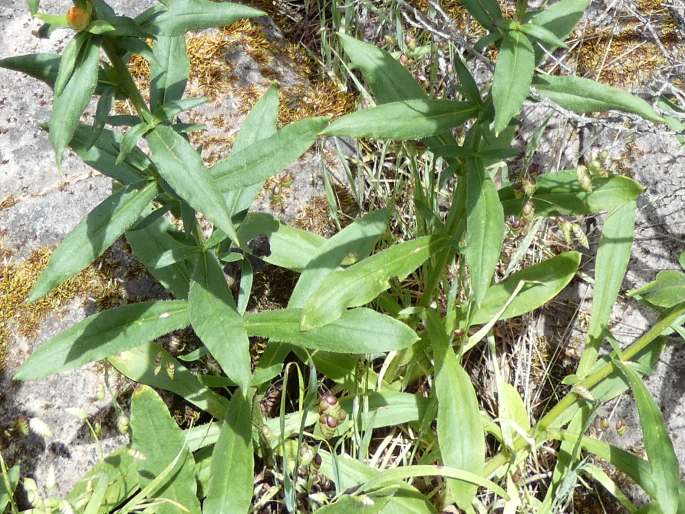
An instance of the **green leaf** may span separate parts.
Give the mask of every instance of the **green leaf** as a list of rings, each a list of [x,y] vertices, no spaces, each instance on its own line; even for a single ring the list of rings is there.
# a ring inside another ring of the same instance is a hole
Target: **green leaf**
[[[136,148],[139,141],[145,134],[151,130],[151,127],[145,121],[132,127],[125,133],[120,146],[120,150],[115,162],[116,165],[121,164],[132,151]]]
[[[644,437],[644,444],[650,466],[655,495],[654,497],[663,514],[677,514],[678,510],[680,479],[680,470],[678,461],[661,412],[639,375],[627,365],[615,359],[614,363],[622,372],[628,381],[638,407],[640,421]]]
[[[14,56],[0,59],[0,67],[11,70],[20,72],[42,81],[53,87],[57,77],[61,59],[60,55],[51,53],[38,53],[36,54],[30,54]]]
[[[372,138],[401,140],[418,139],[438,135],[462,124],[467,120],[476,116],[480,106],[469,102],[458,102],[425,98],[398,101],[382,104],[372,108],[345,115],[333,121],[321,134],[332,136],[347,136],[357,138],[368,137]],[[393,124],[387,121],[393,119]]]
[[[172,37],[158,36],[153,47],[153,54],[155,58],[150,67],[150,100],[151,110],[154,112],[163,105],[181,99],[185,90],[189,69],[189,62],[186,49],[185,37],[181,35]]]
[[[114,102],[115,94],[113,89],[109,89],[104,92],[103,93],[98,101],[95,114],[91,133],[86,146],[88,150],[92,147],[102,134]],[[74,145],[74,140],[76,137],[76,132],[69,146],[73,149]],[[78,132],[80,127],[75,131]]]
[[[454,55],[454,64],[455,70],[459,78],[459,89],[467,100],[474,103],[479,103],[482,101],[479,88],[473,76],[459,55]]]
[[[230,154],[228,158],[218,162],[212,167],[210,171],[218,189],[225,193],[229,191],[242,189],[261,182],[293,163],[313,144],[321,131],[328,123],[327,118],[318,117],[301,120],[290,124],[270,137],[261,140]]]
[[[511,119],[518,114],[529,92],[535,67],[535,56],[532,44],[524,34],[516,31],[509,31],[504,37],[500,52],[497,58],[492,87],[492,95],[495,111],[494,130],[497,135],[506,129]]]
[[[144,171],[150,162],[142,152],[136,149],[130,154],[128,159],[117,165],[116,160],[119,150],[119,146],[112,131],[103,129],[92,145],[92,128],[85,125],[79,125],[70,143],[71,148],[84,162],[98,171],[124,184],[133,184],[147,177]]]
[[[485,457],[485,441],[478,401],[469,376],[458,362],[452,349],[442,321],[436,311],[430,310],[426,312],[427,326],[427,333],[432,346],[435,363],[435,395],[438,401],[437,428],[438,443],[443,464],[479,475],[483,472]],[[473,512],[471,504],[477,491],[477,486],[456,480],[448,480],[448,486],[455,496],[459,507],[468,512]]]
[[[187,298],[189,290],[190,277],[192,271],[187,263],[180,261],[167,265],[161,261],[163,256],[168,252],[185,252],[187,248],[169,233],[174,227],[162,216],[157,216],[136,227],[136,230],[127,232],[126,237],[137,259],[142,262],[153,277],[177,298]]]
[[[685,270],[685,251],[679,255],[678,260],[679,265]]]
[[[480,306],[472,315],[471,322],[475,325],[488,323],[505,305],[520,282],[526,283],[521,291],[509,305],[502,315],[500,319],[508,319],[520,316],[542,306],[554,297],[569,284],[577,272],[581,259],[581,254],[577,252],[566,252],[513,274],[505,280],[489,288]]]
[[[530,422],[526,408],[522,398],[515,387],[508,383],[504,382],[497,385],[498,395],[498,410],[499,420],[502,431],[503,439],[508,447],[514,449],[514,440],[518,438],[521,430],[527,433],[530,431]]]
[[[101,255],[137,220],[143,211],[158,194],[157,184],[153,182],[143,183],[139,183],[125,187],[105,200],[89,213],[66,237],[52,254],[46,268],[41,274],[28,299],[30,303],[49,293],[53,289],[85,268]]]
[[[532,17],[531,22],[548,30],[561,40],[565,40],[571,33],[575,26],[582,17],[585,11],[590,4],[590,0],[561,0],[548,7],[543,11]],[[539,58],[545,55],[544,52],[536,50]],[[548,50],[553,50],[555,47],[549,47]]]
[[[273,136],[277,133],[277,126],[279,95],[278,89],[274,84],[264,94],[254,106],[241,126],[237,137],[232,147],[232,152],[238,152]],[[263,187],[264,182],[259,182],[243,189],[229,191],[224,195],[230,212],[232,216],[249,208]]]
[[[31,14],[34,15],[38,12],[40,1],[41,0],[27,0],[27,6]]]
[[[531,23],[525,24],[518,24],[517,29],[525,34],[534,38],[554,48],[568,48],[564,41],[557,37],[555,33],[539,25]]]
[[[228,25],[240,19],[266,16],[266,13],[259,10],[235,3],[218,3],[207,0],[175,0],[168,2],[167,8],[156,10],[153,15],[144,22],[142,29],[149,33],[166,36],[179,36],[188,31]]]
[[[229,288],[218,260],[211,253],[203,253],[197,259],[190,287],[189,300],[189,313],[191,324],[196,333],[229,378],[239,385],[245,392],[251,380],[251,361],[248,337],[244,327],[242,318],[236,309],[235,301]]]
[[[467,232],[466,232],[464,256],[470,271],[473,299],[476,305],[480,304],[484,298],[490,285],[499,258],[505,230],[503,209],[495,186],[478,159],[467,159],[465,167],[466,185]]]
[[[10,502],[10,498],[14,495],[15,490],[20,478],[20,466],[17,464],[7,471],[7,480],[11,489],[7,490],[6,487],[4,477],[0,476],[0,512],[4,512],[7,506]]]
[[[371,44],[363,42],[343,33],[338,33],[338,37],[347,56],[351,61],[353,69],[359,69],[363,74],[378,104],[411,99],[419,99],[428,97],[425,92],[411,74],[395,59],[387,52]]]
[[[254,461],[252,443],[252,402],[250,397],[246,396],[240,391],[236,391],[231,399],[228,410],[228,414],[222,424],[220,435],[212,453],[211,472],[207,494],[202,510],[207,514],[220,514],[247,513],[250,509],[253,490],[253,479]]]
[[[245,220],[239,225],[238,232],[241,241],[249,241],[259,235],[267,235],[269,242],[271,255],[264,257],[263,260],[273,265],[296,271],[303,271],[314,255],[317,255],[320,247],[324,244],[325,240],[319,236],[310,232],[294,228],[279,221],[269,214],[263,213],[249,213]]]
[[[74,486],[66,498],[74,505],[90,498],[92,485],[103,475],[108,477],[108,486],[104,495],[104,499],[98,511],[99,514],[107,514],[129,497],[139,488],[137,461],[131,454],[128,448],[122,448],[110,454],[88,471]]]
[[[214,392],[206,386],[202,384],[198,377],[155,343],[147,343],[108,358],[109,362],[123,375],[132,380],[155,388],[172,392],[202,410],[207,412],[217,419],[223,419],[228,405],[226,398]]]
[[[61,58],[59,68],[54,87],[54,93],[57,97],[62,94],[66,85],[71,77],[76,66],[82,50],[86,44],[90,42],[90,36],[86,33],[81,32],[75,35],[65,48]]]
[[[80,123],[80,118],[88,105],[98,83],[98,75],[100,48],[99,42],[92,38],[84,44],[72,74],[60,95],[55,95],[53,103],[53,109],[49,123],[49,139],[55,151],[58,166],[61,166],[64,150],[71,140]]]
[[[91,34],[100,35],[105,35],[110,38],[113,37],[125,38],[129,37],[134,38],[145,38],[145,33],[136,23],[132,18],[125,16],[107,16],[106,19],[96,19],[90,23],[86,30]]]
[[[668,309],[676,305],[685,301],[685,273],[672,270],[666,270],[658,273],[654,281],[641,288],[631,291],[628,295],[636,297],[654,306]]]
[[[590,371],[596,360],[598,352],[606,334],[612,309],[616,301],[629,264],[634,234],[636,210],[636,203],[632,201],[627,203],[611,212],[607,217],[603,227],[596,258],[591,319],[587,335],[585,347],[578,368],[577,373],[580,378],[584,378]]]
[[[326,325],[340,318],[347,308],[361,306],[373,300],[381,293],[390,287],[390,279],[396,277],[401,281],[431,257],[435,257],[440,252],[446,250],[451,243],[450,239],[444,236],[426,236],[417,239],[394,245],[343,270],[336,271],[328,275],[316,291],[311,294],[305,303],[300,324],[302,330],[308,330]]]
[[[636,114],[648,120],[658,123],[665,121],[646,101],[623,90],[602,84],[592,80],[578,77],[545,75],[536,77],[534,86],[540,93],[562,107],[578,113],[601,112],[613,110]]]
[[[160,514],[179,513],[179,506],[192,514],[200,512],[200,505],[196,495],[196,482],[194,476],[194,458],[185,445],[185,436],[172,417],[163,401],[154,390],[146,386],[139,386],[133,393],[131,403],[131,417],[132,447],[143,455],[138,467],[140,485],[144,487],[156,477],[181,453],[183,462],[177,472],[173,474],[157,493],[155,498],[170,500],[175,503],[160,502],[154,511]]]
[[[203,213],[212,222],[232,238],[234,242],[238,243],[238,237],[223,198],[219,192],[217,185],[203,165],[201,157],[186,139],[177,133],[170,127],[163,125],[158,125],[147,137],[151,153],[151,158],[163,178],[169,183],[176,193],[194,209]]]
[[[151,301],[141,303],[126,305],[92,315],[55,336],[35,350],[15,376],[15,380],[27,380],[40,378],[72,369],[87,363],[99,360],[153,340],[162,335],[189,325],[186,301]]]
[[[499,4],[496,0],[463,0],[463,4],[472,16],[484,27],[492,31],[496,28],[496,22],[502,19],[502,15]]]
[[[391,212],[387,209],[379,209],[352,223],[322,244],[301,274],[289,300],[288,307],[302,307],[309,296],[320,286],[321,282],[347,258],[352,260],[348,265],[368,256],[371,252],[379,239],[386,231],[388,217]]]
[[[536,190],[531,199],[537,216],[573,215],[594,214],[612,210],[626,203],[636,199],[645,190],[639,183],[627,177],[619,176],[607,178],[601,177],[592,177],[592,192],[585,191],[578,182],[576,171],[563,171],[541,175],[537,179]],[[515,198],[514,187],[509,186],[500,190],[500,198],[504,207],[505,215],[519,215],[523,207],[524,200]]]
[[[316,510],[314,514],[348,514],[353,512],[359,514],[377,514],[383,511],[393,497],[376,495],[377,496],[366,495],[352,496],[344,495],[333,503]]]
[[[267,311],[256,313],[248,313],[245,318],[245,328],[249,335],[269,338],[275,341],[285,342],[311,349],[337,353],[363,354],[384,352],[405,349],[418,340],[418,336],[405,324],[390,317],[366,308],[358,308],[346,311],[337,319],[323,326],[304,331],[300,329],[301,309],[291,309]]]

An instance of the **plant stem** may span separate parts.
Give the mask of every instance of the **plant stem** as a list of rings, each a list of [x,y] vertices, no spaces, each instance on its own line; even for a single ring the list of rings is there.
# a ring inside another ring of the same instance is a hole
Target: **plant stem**
[[[644,350],[677,320],[685,314],[685,303],[677,306],[669,312],[623,352],[623,361],[629,361]],[[570,391],[566,396],[538,421],[534,429],[534,433],[542,434],[569,408],[582,398]],[[589,389],[611,375],[616,369],[612,362],[608,362],[603,366],[576,385]],[[498,468],[507,463],[508,456],[500,452],[485,463],[484,476],[488,477],[495,473]],[[524,449],[528,444],[519,437],[515,442],[512,450],[514,454]]]
[[[130,100],[139,116],[146,122],[152,124],[154,121],[154,117],[148,108],[146,103],[132,77],[126,65],[118,54],[117,47],[111,39],[105,38],[103,43],[103,47],[111,63],[114,67],[120,80],[120,85]]]

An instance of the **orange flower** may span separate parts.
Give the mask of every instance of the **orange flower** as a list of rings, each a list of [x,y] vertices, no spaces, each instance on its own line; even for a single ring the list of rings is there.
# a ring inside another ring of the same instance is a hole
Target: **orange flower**
[[[71,28],[77,31],[81,31],[85,29],[90,23],[92,14],[92,9],[85,9],[81,7],[77,6],[73,6],[68,10],[67,15],[67,22]]]

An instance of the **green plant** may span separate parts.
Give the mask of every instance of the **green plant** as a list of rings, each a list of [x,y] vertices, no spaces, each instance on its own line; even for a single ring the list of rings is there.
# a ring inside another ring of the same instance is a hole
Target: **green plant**
[[[537,13],[519,0],[515,19],[505,19],[496,0],[467,0],[463,5],[489,33],[478,45],[499,47],[492,86],[484,97],[464,62],[455,67],[460,86],[457,100],[431,98],[389,53],[342,33],[337,35],[351,67],[360,71],[377,105],[336,119],[310,118],[277,129],[277,88],[267,91],[244,122],[230,156],[207,169],[185,135],[192,128],[176,120],[179,113],[199,105],[203,99],[183,97],[188,70],[183,33],[264,14],[246,6],[198,0],[167,0],[134,18],[116,15],[103,0],[78,0],[67,18],[41,14],[34,0],[31,11],[51,26],[68,25],[78,30],[62,55],[31,55],[2,59],[0,65],[35,76],[53,87],[55,94],[49,134],[59,165],[67,145],[91,166],[118,182],[114,194],[95,208],[57,248],[29,298],[38,299],[92,262],[123,235],[138,258],[175,299],[127,305],[92,315],[40,346],[17,373],[16,379],[31,380],[106,358],[124,376],[142,384],[133,394],[130,424],[133,442],[97,464],[54,509],[68,505],[79,512],[246,512],[276,498],[290,512],[320,506],[320,512],[433,512],[451,503],[470,513],[487,503],[512,513],[519,507],[544,513],[562,507],[580,472],[605,485],[630,511],[639,511],[605,471],[582,458],[581,451],[600,458],[631,477],[653,500],[640,511],[674,514],[682,509],[685,496],[675,455],[659,411],[641,380],[659,356],[667,331],[682,331],[685,304],[666,279],[682,290],[682,277],[663,276],[635,294],[662,309],[659,322],[623,350],[615,342],[607,325],[630,257],[639,184],[627,177],[590,174],[584,169],[544,174],[497,188],[490,165],[511,156],[517,114],[531,93],[578,113],[619,110],[659,123],[666,121],[644,99],[585,79],[536,74],[542,51],[560,47],[587,7],[587,0],[562,0]],[[576,374],[565,378],[569,392],[539,419],[531,420],[518,391],[499,374],[492,330],[498,321],[517,317],[545,305],[572,281],[582,260],[580,252],[566,251],[493,283],[510,215],[523,219],[597,214],[607,212],[596,258],[593,305],[585,349]],[[445,166],[433,174],[412,176],[418,237],[396,242],[387,229],[394,207],[371,211],[326,240],[249,209],[265,180],[296,160],[322,135],[421,141]],[[585,434],[598,406],[630,389],[635,395],[644,432],[647,461]],[[300,273],[285,309],[248,313],[255,259]],[[561,441],[558,460],[545,498],[527,498],[518,473],[546,441]],[[411,427],[411,452],[403,454],[403,465],[388,469],[367,465],[375,430],[402,424]],[[496,368],[497,417],[485,415],[464,362],[465,353],[480,346]],[[170,391],[218,420],[181,430],[153,388]],[[159,336],[191,326],[203,346],[177,359],[154,341]],[[125,66],[134,53],[150,61],[150,104],[146,103]],[[279,375],[282,379],[279,417],[264,417],[255,404]],[[253,499],[255,454],[275,478],[271,493]],[[223,262],[241,263],[240,292],[236,300],[221,270]],[[183,362],[205,361],[211,355],[223,373],[209,376],[192,372]],[[114,98],[129,100],[138,114],[124,119],[109,116]],[[270,341],[255,367],[251,365],[250,336]],[[79,119],[94,95],[99,96],[94,126],[86,127]],[[3,500],[16,482],[14,467],[8,473],[3,466]],[[300,385],[294,407],[285,397],[294,372]],[[319,372],[332,392],[319,399]],[[408,392],[417,381],[426,384],[431,394]],[[451,199],[446,214],[441,213],[439,197],[447,193]],[[214,227],[208,238],[200,226],[200,215]],[[328,477],[334,486],[313,485],[317,477]],[[123,135],[113,128],[122,122],[130,127]],[[612,346],[609,354],[599,354],[606,341]],[[454,128],[461,128],[464,138],[457,143]],[[137,146],[144,137],[149,153]]]

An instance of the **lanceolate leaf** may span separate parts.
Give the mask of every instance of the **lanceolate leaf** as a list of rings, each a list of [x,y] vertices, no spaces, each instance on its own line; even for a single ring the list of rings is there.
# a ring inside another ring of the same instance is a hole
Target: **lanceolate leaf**
[[[533,46],[525,35],[516,31],[509,31],[505,36],[497,59],[492,88],[492,95],[495,111],[494,129],[496,134],[501,133],[508,125],[511,119],[518,114],[524,101],[528,94],[532,80],[535,66],[535,58]]]
[[[72,369],[87,363],[99,360],[153,340],[162,335],[189,325],[186,301],[152,301],[127,305],[92,315],[57,335],[39,347],[29,358],[15,375],[15,379],[24,380],[40,378]]]
[[[477,474],[482,474],[485,460],[485,441],[478,401],[469,376],[459,363],[450,345],[448,336],[438,314],[430,309],[427,313],[427,334],[430,339],[435,361],[435,395],[438,401],[437,427],[438,443],[443,464]],[[459,507],[468,512],[472,512],[471,504],[477,491],[477,486],[454,480],[449,480],[448,485],[455,496]]]
[[[661,412],[639,375],[627,365],[617,360],[614,361],[628,381],[638,407],[640,421],[644,437],[644,444],[650,466],[656,502],[659,506],[663,514],[677,514],[678,509],[680,480],[680,470],[678,461]]]
[[[425,98],[399,101],[382,104],[372,108],[345,115],[333,121],[322,133],[326,135],[345,136],[357,138],[367,137],[398,140],[419,139],[440,134],[462,124],[467,120],[476,116],[479,109],[478,105],[468,102],[458,102]]]
[[[248,338],[244,328],[242,318],[237,311],[234,299],[225,279],[222,268],[214,255],[205,252],[197,258],[189,295],[189,313],[192,326],[196,333],[230,379],[237,383],[246,391],[251,377],[251,363]]]
[[[218,419],[223,419],[227,408],[228,402],[226,398],[216,393],[200,382],[199,378],[158,345],[154,343],[147,343],[108,358],[108,362],[114,366],[118,372],[133,381],[158,389],[169,391],[175,394]]]
[[[63,241],[52,255],[47,267],[40,276],[27,301],[35,301],[48,293],[54,288],[87,267],[108,248],[137,220],[143,211],[158,194],[157,183],[149,182],[127,186],[104,201],[88,214]]]
[[[351,260],[350,265],[366,257],[370,254],[378,240],[385,232],[387,228],[387,220],[390,213],[389,209],[380,209],[369,214],[351,224],[325,242],[318,250],[300,276],[288,302],[289,307],[301,307],[312,292],[317,289],[326,276],[335,270],[346,258]]]
[[[227,415],[221,426],[221,432],[212,452],[211,473],[207,494],[203,507],[203,512],[207,514],[223,514],[246,513],[250,510],[253,488],[253,480],[254,460],[252,444],[252,402],[250,397],[239,390],[234,393],[230,402]]]
[[[630,296],[636,296],[652,305],[663,308],[671,308],[685,301],[685,273],[673,270],[666,270],[658,273],[654,281],[639,289],[630,292]]]
[[[254,143],[231,154],[227,159],[220,161],[212,167],[210,171],[218,189],[225,193],[232,190],[241,189],[261,182],[293,163],[314,143],[320,132],[328,123],[328,119],[319,117],[301,120],[293,123],[280,130],[272,136]]]
[[[531,199],[533,203],[536,215],[545,216],[594,214],[614,209],[628,202],[633,201],[644,191],[643,187],[635,181],[627,177],[618,176],[609,178],[597,177],[592,177],[592,192],[587,192],[581,188],[575,171],[562,171],[560,172],[543,174],[537,178],[536,190]],[[506,215],[517,215],[521,213],[524,200],[516,197],[513,187],[505,187],[498,192]]]
[[[591,319],[585,346],[577,372],[578,376],[582,378],[589,373],[596,360],[598,352],[607,330],[612,308],[618,296],[629,263],[634,234],[636,210],[636,203],[631,201],[616,209],[607,216],[603,227],[596,260]]]
[[[181,99],[185,90],[189,67],[189,63],[186,51],[185,37],[181,35],[172,37],[158,36],[153,47],[153,54],[156,60],[151,63],[150,76],[150,104],[153,112],[163,105]]]
[[[175,0],[168,2],[168,7],[156,10],[155,14],[146,20],[142,28],[145,32],[166,36],[175,36],[182,35],[187,31],[228,25],[242,18],[251,18],[265,16],[265,12],[239,4],[231,3],[218,3],[207,0]]]
[[[361,354],[385,352],[407,348],[418,340],[418,336],[407,325],[390,317],[366,308],[357,308],[344,312],[340,318],[323,326],[304,331],[300,329],[301,309],[290,308],[285,310],[278,310],[247,314],[245,320],[245,328],[250,336],[258,336],[311,349],[337,353]]]
[[[537,77],[534,86],[540,93],[561,106],[572,111],[580,113],[599,112],[614,110],[637,114],[645,119],[658,123],[665,121],[646,101],[623,90],[605,85],[592,80],[578,77],[545,75]]]
[[[49,139],[55,151],[58,166],[61,165],[64,150],[71,140],[80,122],[80,118],[89,103],[98,83],[98,74],[100,47],[98,42],[92,38],[85,43],[70,78],[60,95],[55,95],[52,113],[49,124]]]
[[[212,178],[204,167],[200,156],[186,139],[177,133],[170,127],[163,125],[158,125],[147,137],[151,152],[151,158],[157,167],[160,174],[171,186],[179,196],[185,200],[194,209],[203,213],[220,229],[231,237],[234,242],[238,242],[238,238],[223,198]]]
[[[463,0],[463,4],[472,16],[484,27],[491,30],[495,29],[496,25],[496,22],[502,19],[502,15],[499,4],[496,0]]]
[[[278,88],[272,85],[254,106],[248,116],[242,124],[240,130],[232,148],[232,152],[238,152],[258,142],[274,136],[277,132],[278,104]],[[226,203],[232,216],[249,208],[263,187],[263,181],[239,190],[230,190],[225,195]]]
[[[62,55],[57,76],[54,87],[54,94],[57,96],[61,95],[73,72],[78,62],[82,50],[89,41],[90,37],[87,33],[81,32],[76,35],[67,45]]]
[[[554,297],[569,284],[575,275],[581,261],[581,254],[577,252],[567,252],[513,274],[504,281],[489,288],[480,306],[474,313],[471,320],[472,324],[481,324],[488,323],[505,305],[518,285],[522,281],[526,282],[522,290],[509,305],[502,315],[500,319],[507,319],[520,316],[542,306]]]
[[[172,475],[156,494],[156,498],[170,500],[176,504],[161,501],[155,510],[160,514],[179,513],[179,505],[189,514],[200,514],[200,505],[196,495],[196,482],[194,476],[195,463],[192,455],[185,445],[185,436],[172,417],[163,401],[154,390],[146,386],[140,386],[133,392],[131,404],[132,447],[143,456],[138,466],[140,484],[144,487],[162,472],[181,452],[183,461],[177,472]]]
[[[390,278],[397,277],[400,281],[414,271],[429,258],[447,249],[451,242],[449,238],[444,236],[428,236],[395,245],[343,270],[336,271],[327,276],[316,291],[309,297],[304,306],[301,319],[301,330],[308,330],[326,325],[340,318],[348,307],[361,306],[371,301],[390,286]]]
[[[546,9],[532,17],[531,23],[539,26],[551,32],[560,40],[565,40],[571,33],[573,29],[588,7],[590,0],[560,0],[546,8]],[[545,54],[542,50],[536,47],[536,60],[539,61]],[[547,49],[551,51],[555,49],[556,45],[547,45]]]
[[[503,209],[499,199],[495,185],[487,175],[481,163],[478,159],[469,158],[465,167],[466,181],[466,193],[467,227],[464,255],[467,264],[470,270],[472,291],[476,305],[481,303],[490,285],[499,257],[505,229]]]
[[[361,70],[378,104],[404,100],[426,98],[427,95],[411,74],[395,59],[387,52],[371,44],[361,41],[340,32],[338,36],[342,44],[345,53],[351,61],[354,68]]]
[[[168,250],[182,252],[186,249],[184,245],[176,240],[169,232],[174,228],[163,216],[157,216],[152,219],[145,221],[133,231],[126,232],[126,237],[137,259],[145,265],[150,274],[177,298],[187,298],[189,290],[189,285],[192,269],[187,263],[182,261],[164,266],[160,266],[160,259]]]

